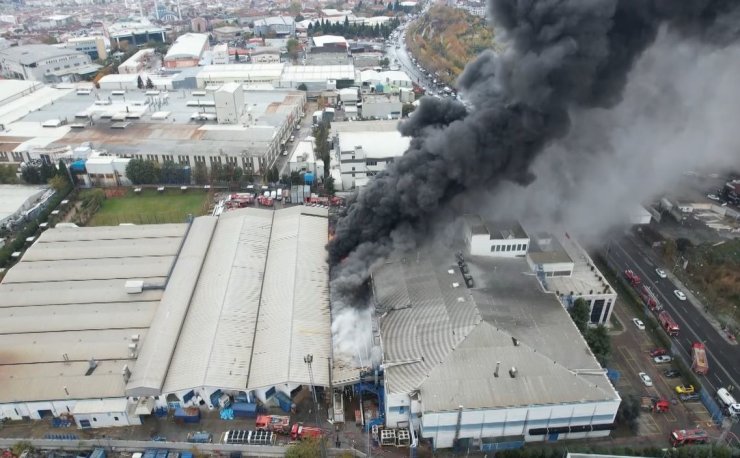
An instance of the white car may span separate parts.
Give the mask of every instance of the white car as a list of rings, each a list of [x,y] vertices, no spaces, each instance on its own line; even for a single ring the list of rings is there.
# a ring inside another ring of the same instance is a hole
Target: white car
[[[637,318],[633,318],[632,320],[636,327],[640,330],[645,330],[645,326],[643,322]]]
[[[652,387],[653,383],[651,379],[646,373],[642,372],[638,374],[644,385],[648,387]]]
[[[655,271],[657,275],[661,278],[667,278],[667,274],[666,273],[663,269],[657,268]]]
[[[720,199],[717,195],[713,194],[708,194],[706,197],[711,200],[716,201],[720,201]]]
[[[657,356],[653,358],[654,362],[657,364],[661,364],[668,363],[672,361],[672,357],[668,355],[660,355],[662,356]]]
[[[674,294],[679,300],[684,301],[688,298],[686,296],[682,291],[678,290],[674,290]]]

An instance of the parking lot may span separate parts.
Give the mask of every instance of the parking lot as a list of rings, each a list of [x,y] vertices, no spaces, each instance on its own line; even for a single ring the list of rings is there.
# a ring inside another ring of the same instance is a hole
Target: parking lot
[[[615,385],[623,399],[628,394],[655,397],[670,401],[670,411],[661,413],[643,410],[639,419],[639,435],[653,439],[658,444],[666,446],[670,432],[676,429],[701,427],[711,434],[718,432],[702,402],[681,402],[674,386],[686,383],[681,377],[667,379],[662,372],[675,367],[671,363],[656,364],[650,355],[650,351],[658,346],[651,339],[647,331],[639,329],[631,320],[637,316],[622,300],[618,300],[614,312],[625,329],[612,334],[612,353],[609,368],[618,371],[620,375]],[[637,375],[644,371],[652,380],[652,386],[647,387]]]

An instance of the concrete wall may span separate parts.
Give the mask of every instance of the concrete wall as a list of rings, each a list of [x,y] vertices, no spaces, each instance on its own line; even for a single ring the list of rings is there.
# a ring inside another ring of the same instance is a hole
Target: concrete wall
[[[525,256],[529,246],[529,238],[513,239],[490,239],[490,234],[472,234],[469,239],[469,250],[471,255],[479,256],[500,257],[509,258]]]
[[[89,422],[90,428],[119,427],[123,426],[140,425],[141,421],[140,417],[133,415],[129,417],[126,412],[100,412],[102,413],[81,414],[77,414],[73,417],[78,428],[83,428],[83,422]]]

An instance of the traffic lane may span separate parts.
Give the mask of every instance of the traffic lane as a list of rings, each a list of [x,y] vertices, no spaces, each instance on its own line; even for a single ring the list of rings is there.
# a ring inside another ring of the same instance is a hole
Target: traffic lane
[[[740,380],[740,369],[737,364],[740,359],[740,348],[729,344],[705,318],[699,313],[695,306],[688,301],[681,301],[676,298],[673,292],[677,288],[669,279],[662,279],[653,282],[652,277],[646,276],[647,280],[651,283],[651,287],[666,299],[665,307],[677,321],[688,329],[692,329],[697,340],[705,342],[708,348],[708,353],[721,364],[728,373],[729,381],[738,387],[737,380]],[[621,245],[635,261],[637,265],[644,269],[646,265],[652,265],[651,260],[645,258],[643,253],[633,240],[628,239]],[[710,375],[713,370],[710,365]]]
[[[708,341],[707,354],[710,370],[708,377],[704,377],[709,386],[714,390],[722,386],[726,386],[730,383],[735,384],[733,374],[729,373],[734,369],[734,363],[724,356],[721,351],[713,351],[710,343]],[[681,353],[686,356],[686,361],[691,361],[691,342],[696,341],[705,341],[692,325],[685,320],[684,315],[673,312],[672,315],[682,329],[676,344]],[[615,255],[612,259],[618,259],[627,269],[631,268],[637,272],[646,284],[656,290],[655,286],[648,275],[649,270],[645,269],[645,262],[640,263],[638,253],[628,253],[621,244],[615,243],[617,249],[612,249],[610,254]],[[656,292],[665,308],[671,313],[672,304],[667,295],[662,294],[662,290]],[[624,254],[619,256],[620,251]],[[693,340],[688,337],[693,337]]]

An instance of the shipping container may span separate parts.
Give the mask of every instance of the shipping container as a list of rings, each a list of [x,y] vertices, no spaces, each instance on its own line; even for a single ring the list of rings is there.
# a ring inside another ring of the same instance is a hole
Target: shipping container
[[[276,400],[277,400],[280,407],[284,412],[291,412],[292,404],[290,397],[281,392],[277,392],[275,395]]]
[[[231,407],[235,417],[242,418],[255,418],[257,415],[257,406],[255,403],[240,402],[234,403]]]
[[[179,408],[175,410],[174,417],[175,421],[180,421],[184,423],[199,423],[200,419],[200,410],[195,407],[190,407],[188,408]]]

